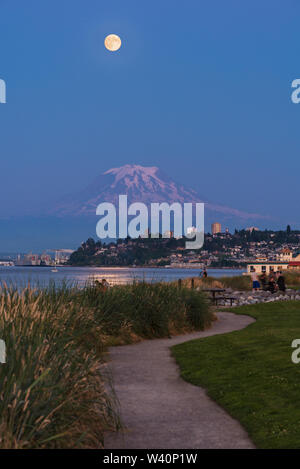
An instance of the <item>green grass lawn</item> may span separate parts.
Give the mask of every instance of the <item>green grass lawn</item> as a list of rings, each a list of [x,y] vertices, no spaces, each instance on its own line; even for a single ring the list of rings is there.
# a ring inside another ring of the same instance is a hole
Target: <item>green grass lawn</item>
[[[172,351],[180,367],[182,378],[196,385],[203,386],[211,397],[243,425],[257,448],[300,448],[300,364],[293,364],[291,360],[292,349],[291,344],[293,339],[300,338],[300,301],[258,304],[230,309],[237,314],[246,314],[254,317],[257,321],[243,330],[192,341],[173,347]]]

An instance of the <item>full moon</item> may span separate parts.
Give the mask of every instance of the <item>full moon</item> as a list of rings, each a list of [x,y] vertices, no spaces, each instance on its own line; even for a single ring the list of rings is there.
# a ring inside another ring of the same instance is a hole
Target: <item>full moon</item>
[[[121,40],[119,36],[114,34],[110,34],[105,38],[104,43],[105,47],[110,51],[116,51],[120,49],[121,45]]]

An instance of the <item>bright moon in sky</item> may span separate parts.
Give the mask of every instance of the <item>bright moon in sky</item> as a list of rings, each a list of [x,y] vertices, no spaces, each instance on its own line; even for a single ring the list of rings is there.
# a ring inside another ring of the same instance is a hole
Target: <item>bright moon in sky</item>
[[[120,49],[121,45],[121,40],[119,36],[114,34],[109,34],[105,39],[104,43],[106,48],[110,51],[116,51]]]

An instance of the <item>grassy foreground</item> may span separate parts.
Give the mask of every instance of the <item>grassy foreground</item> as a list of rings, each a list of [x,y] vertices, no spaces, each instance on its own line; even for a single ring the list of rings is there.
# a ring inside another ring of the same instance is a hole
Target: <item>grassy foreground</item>
[[[205,299],[201,294],[184,288],[180,290],[171,285],[161,284],[150,285],[143,283],[128,286],[116,287],[104,291],[95,286],[87,286],[83,289],[52,286],[43,290],[34,290],[29,287],[20,292],[5,288],[0,291],[0,338],[6,342],[7,359],[5,364],[0,364],[0,448],[102,448],[104,431],[118,429],[119,423],[117,407],[103,363],[107,345],[136,342],[145,338],[166,337],[173,334],[206,327],[210,325],[212,317]]]
[[[224,408],[243,425],[258,448],[300,448],[300,365],[293,364],[291,360],[292,349],[291,344],[294,339],[300,338],[300,302],[292,301],[281,303],[249,305],[232,309],[233,313],[253,316],[257,321],[243,330],[189,342],[173,347],[172,351],[180,367],[182,377],[195,385],[203,386],[211,397]]]

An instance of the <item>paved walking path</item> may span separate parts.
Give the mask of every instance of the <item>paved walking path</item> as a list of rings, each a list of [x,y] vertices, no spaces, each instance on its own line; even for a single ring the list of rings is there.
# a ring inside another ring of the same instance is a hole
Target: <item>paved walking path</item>
[[[205,390],[184,381],[179,375],[179,370],[169,350],[171,346],[194,339],[225,333],[244,328],[254,320],[248,316],[236,315],[229,313],[218,313],[218,319],[210,329],[168,339],[161,339],[146,341],[132,345],[114,347],[110,349],[111,365],[115,390],[120,403],[122,421],[126,428],[123,432],[108,434],[105,439],[105,449],[112,449],[156,449],[249,448],[254,447],[247,434],[238,422],[231,417],[220,407],[206,395]]]

